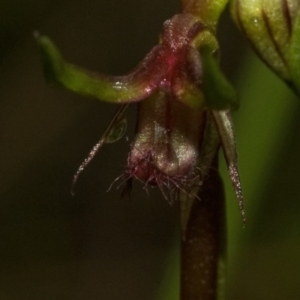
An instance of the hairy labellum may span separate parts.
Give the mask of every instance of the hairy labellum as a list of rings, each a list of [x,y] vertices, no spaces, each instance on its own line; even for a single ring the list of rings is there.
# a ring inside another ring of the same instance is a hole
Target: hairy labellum
[[[146,100],[139,104],[137,133],[129,155],[128,163],[128,167],[131,173],[136,177],[144,181],[155,183],[157,177],[159,173],[172,177],[187,176],[194,175],[194,170],[197,165],[203,131],[205,111],[200,108],[194,109],[178,101],[174,100],[172,96],[160,90],[157,95]]]

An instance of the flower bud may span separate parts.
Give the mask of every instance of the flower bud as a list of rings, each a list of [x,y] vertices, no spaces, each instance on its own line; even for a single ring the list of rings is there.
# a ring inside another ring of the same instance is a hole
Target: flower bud
[[[272,69],[298,94],[300,94],[300,60],[299,56],[300,46],[300,0],[231,0],[231,11],[234,19],[240,29],[245,35],[261,58],[265,61],[268,66]]]

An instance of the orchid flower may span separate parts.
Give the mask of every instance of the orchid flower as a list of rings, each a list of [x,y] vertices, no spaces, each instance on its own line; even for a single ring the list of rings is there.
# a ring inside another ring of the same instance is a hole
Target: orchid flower
[[[216,29],[219,18],[228,0],[182,0],[182,12],[163,23],[158,45],[152,48],[143,60],[129,74],[122,76],[111,76],[93,73],[66,62],[52,41],[48,37],[35,34],[42,54],[45,76],[48,81],[64,87],[74,92],[119,105],[118,109],[101,138],[80,166],[73,180],[72,192],[79,176],[104,144],[116,142],[123,136],[126,130],[126,110],[130,104],[137,103],[137,120],[135,136],[131,144],[125,173],[121,176],[127,183],[124,192],[130,192],[134,178],[148,185],[157,185],[168,200],[178,199],[180,211],[182,236],[181,261],[181,299],[214,299],[222,288],[223,277],[225,232],[226,226],[224,220],[225,213],[224,194],[217,168],[218,151],[222,149],[238,202],[243,221],[245,222],[242,191],[237,164],[237,157],[231,112],[238,107],[237,97],[231,85],[221,72],[219,65],[219,46],[216,37]]]
[[[47,37],[35,34],[41,50],[46,78],[50,82],[58,84],[74,92],[119,105],[119,108],[103,135],[79,168],[74,177],[73,186],[79,175],[103,145],[117,141],[123,136],[126,128],[125,112],[130,104],[137,102],[138,106],[136,133],[128,157],[127,169],[124,174],[131,187],[131,180],[135,179],[160,187],[164,195],[166,190],[180,199],[182,203],[182,223],[184,227],[188,218],[190,203],[195,199],[203,181],[212,165],[220,147],[222,148],[227,164],[230,177],[237,197],[240,210],[244,220],[243,198],[238,170],[234,134],[230,110],[238,108],[234,89],[222,74],[219,67],[219,49],[215,34],[216,20],[219,14],[213,14],[209,22],[200,14],[189,13],[192,7],[186,4],[184,12],[164,22],[159,42],[132,72],[124,76],[110,76],[89,72],[66,62],[51,40]]]

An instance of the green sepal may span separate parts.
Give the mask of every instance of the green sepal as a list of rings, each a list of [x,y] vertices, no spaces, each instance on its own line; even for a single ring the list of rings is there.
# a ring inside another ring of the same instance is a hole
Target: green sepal
[[[159,80],[160,73],[153,69],[153,64],[160,49],[154,48],[150,53],[133,72],[125,76],[109,76],[93,73],[70,64],[64,60],[61,54],[52,41],[48,37],[35,34],[37,42],[40,48],[45,76],[48,82],[60,85],[72,91],[86,96],[90,96],[103,101],[117,103],[127,103],[141,100],[148,96],[156,87],[156,80]],[[155,76],[150,76],[151,72],[155,73]]]
[[[246,220],[244,205],[243,194],[240,179],[238,168],[237,156],[235,138],[233,126],[230,111],[211,111],[212,116],[214,120],[219,136],[221,143],[221,145],[231,181],[235,192],[242,218],[242,219],[245,224]]]
[[[201,60],[202,58],[203,76],[202,88],[205,98],[205,103],[207,108],[215,110],[226,110],[228,109],[233,110],[238,109],[239,103],[238,104],[236,93],[233,87],[223,74],[219,66],[219,62],[211,51],[208,47],[204,47],[200,49]]]

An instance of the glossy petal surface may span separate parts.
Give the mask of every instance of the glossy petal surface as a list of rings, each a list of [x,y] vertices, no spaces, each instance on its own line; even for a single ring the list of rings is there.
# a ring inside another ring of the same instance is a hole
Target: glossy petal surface
[[[44,36],[38,36],[37,39],[41,50],[46,77],[48,81],[59,84],[74,92],[93,97],[102,101],[116,103],[133,102],[143,99],[151,94],[160,80],[165,71],[165,65],[161,58],[164,54],[164,47],[158,46],[152,49],[142,62],[129,74],[125,76],[110,76],[94,73],[80,68],[66,62],[58,50],[49,38]]]

